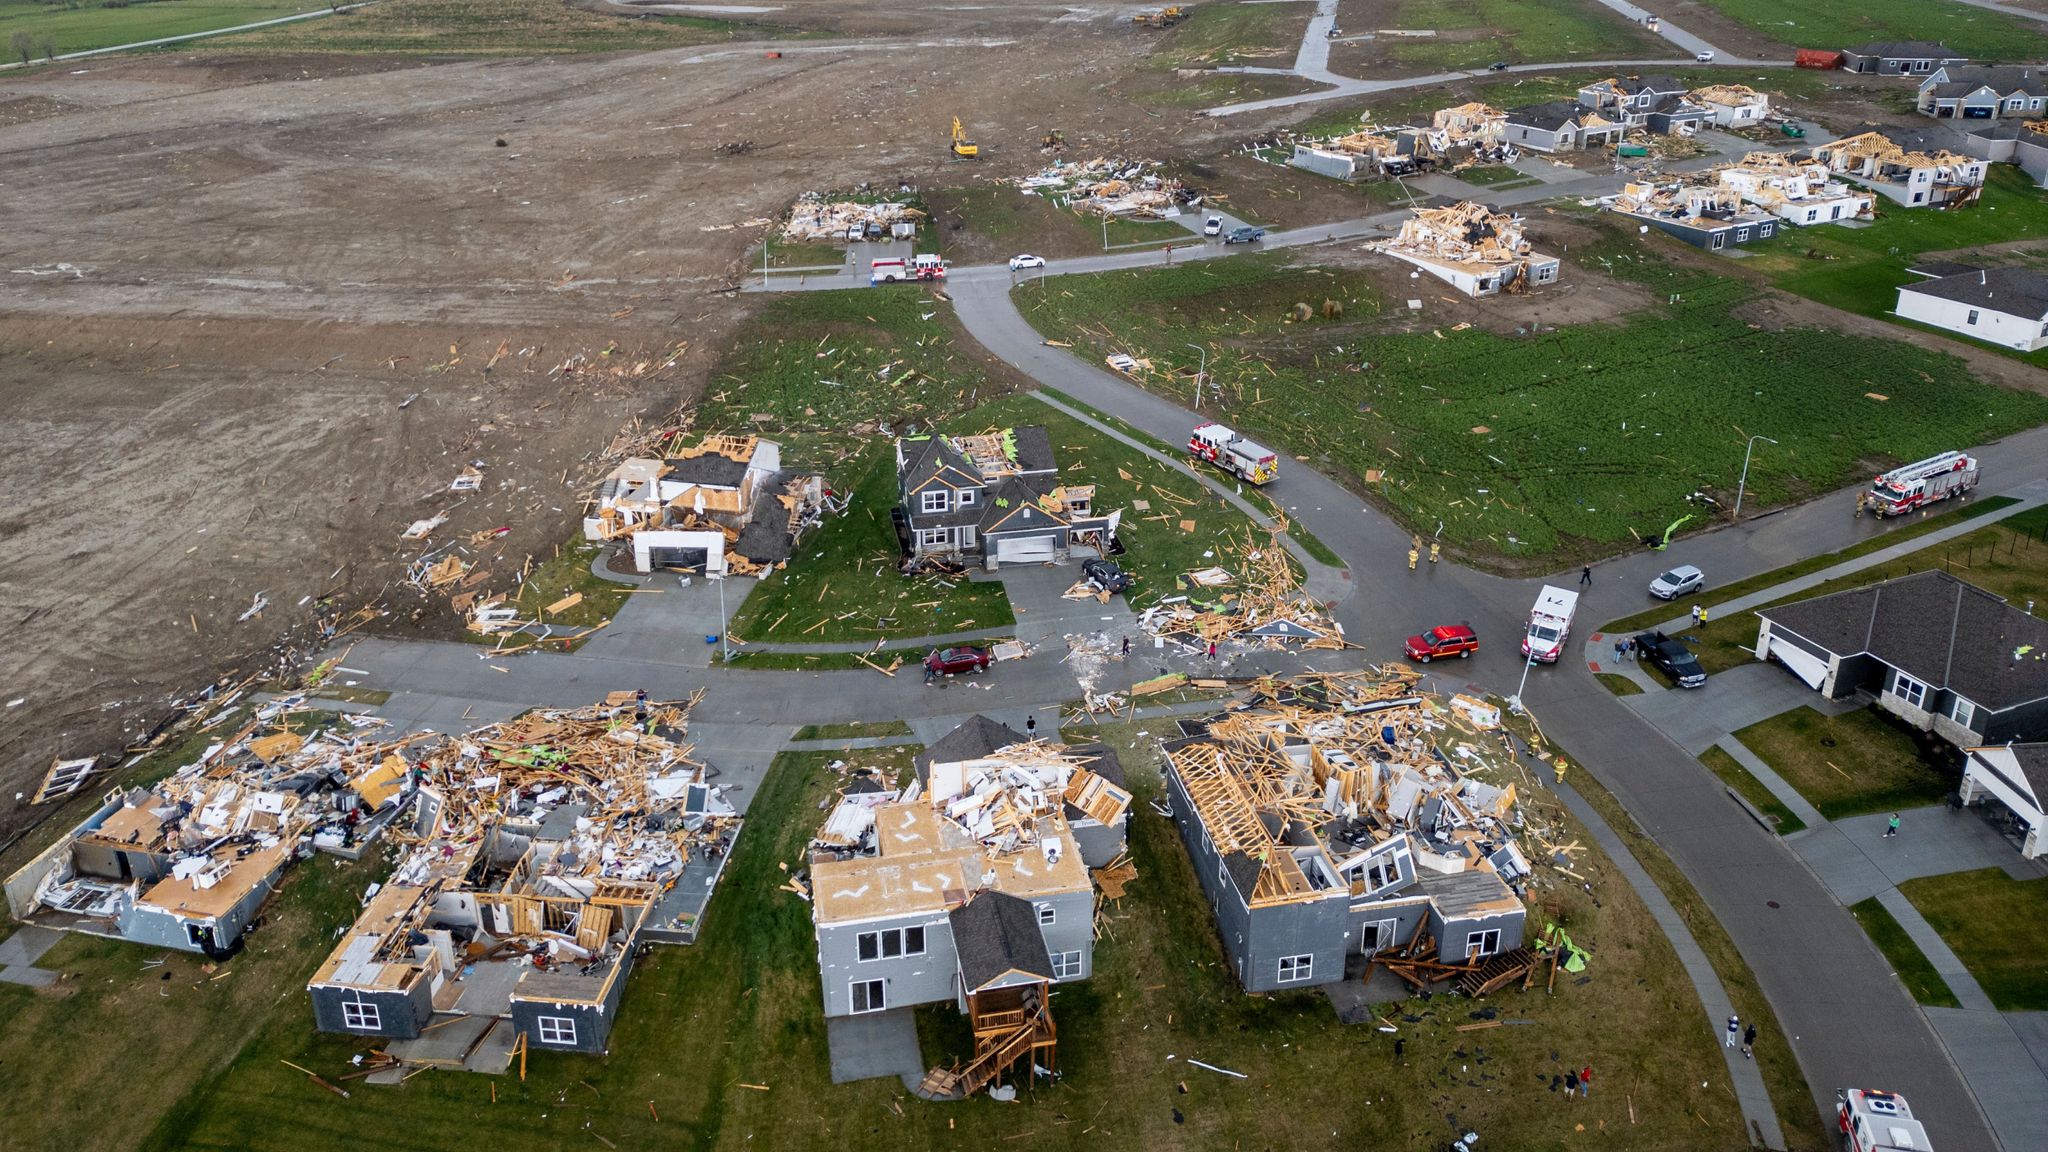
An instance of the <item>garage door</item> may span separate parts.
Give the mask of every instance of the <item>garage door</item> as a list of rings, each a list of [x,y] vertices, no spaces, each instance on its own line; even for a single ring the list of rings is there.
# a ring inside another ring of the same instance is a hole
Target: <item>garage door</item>
[[[1002,538],[997,541],[996,559],[1000,563],[1017,563],[1048,562],[1054,560],[1054,545],[1051,537]]]
[[[1775,658],[1811,687],[1818,691],[1827,674],[1827,662],[1788,643],[1774,642],[1768,646],[1768,655]]]

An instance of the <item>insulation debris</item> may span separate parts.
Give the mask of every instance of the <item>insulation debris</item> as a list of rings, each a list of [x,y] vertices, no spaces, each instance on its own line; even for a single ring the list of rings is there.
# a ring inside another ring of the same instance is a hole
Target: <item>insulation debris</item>
[[[1417,207],[1393,239],[1365,245],[1368,251],[1378,251],[1413,265],[1473,296],[1526,291],[1530,285],[1554,282],[1560,266],[1559,259],[1536,252],[1525,238],[1522,218],[1498,212],[1483,204],[1467,201],[1439,208]]]
[[[1202,204],[1203,194],[1162,173],[1158,161],[1099,158],[1088,161],[1062,161],[1047,166],[1035,174],[1013,181],[1025,194],[1045,195],[1082,212],[1107,218],[1170,218]]]
[[[926,216],[906,202],[863,203],[852,201],[829,201],[814,194],[806,194],[793,205],[782,229],[782,239],[789,242],[812,242],[844,240],[857,231],[864,237],[873,232],[894,236],[907,235],[894,230],[901,224],[913,230]]]

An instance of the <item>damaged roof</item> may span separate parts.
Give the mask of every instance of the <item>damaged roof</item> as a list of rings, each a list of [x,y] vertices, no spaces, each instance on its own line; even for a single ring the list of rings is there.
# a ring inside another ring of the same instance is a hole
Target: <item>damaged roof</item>
[[[928,785],[929,766],[934,763],[950,763],[982,758],[1003,747],[1026,743],[1029,737],[983,714],[975,714],[915,756],[913,761],[919,781]]]

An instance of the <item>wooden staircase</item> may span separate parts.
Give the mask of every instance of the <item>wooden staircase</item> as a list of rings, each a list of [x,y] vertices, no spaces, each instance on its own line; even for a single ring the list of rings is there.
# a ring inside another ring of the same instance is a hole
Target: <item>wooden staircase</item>
[[[1525,946],[1511,952],[1494,955],[1471,967],[1460,975],[1457,986],[1458,991],[1469,998],[1477,998],[1495,991],[1518,979],[1523,980],[1526,988],[1528,978],[1536,969],[1538,958],[1535,952]]]
[[[1042,1050],[1049,1065],[1052,1059],[1050,1053],[1057,1039],[1044,985],[1034,988],[1036,994],[1017,1007],[987,1010],[971,995],[970,1012],[976,1037],[976,1056],[964,1065],[930,1069],[920,1084],[917,1094],[926,1099],[966,1099],[996,1081],[1020,1060],[1036,1057]]]

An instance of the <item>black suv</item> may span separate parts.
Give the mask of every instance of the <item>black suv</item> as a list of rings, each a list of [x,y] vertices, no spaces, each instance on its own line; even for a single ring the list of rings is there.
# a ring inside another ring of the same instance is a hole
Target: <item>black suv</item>
[[[1696,688],[1705,685],[1707,676],[1694,654],[1681,642],[1657,631],[1650,631],[1634,636],[1634,644],[1640,658],[1648,660],[1652,665],[1672,677],[1681,688]]]

